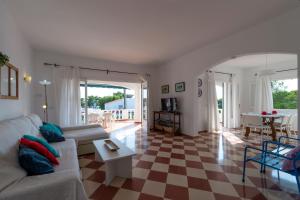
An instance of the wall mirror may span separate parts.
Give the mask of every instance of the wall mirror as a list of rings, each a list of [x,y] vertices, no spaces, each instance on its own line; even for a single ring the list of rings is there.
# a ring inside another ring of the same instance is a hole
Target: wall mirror
[[[18,99],[19,95],[19,73],[18,68],[9,63],[6,64],[0,67],[0,99]]]

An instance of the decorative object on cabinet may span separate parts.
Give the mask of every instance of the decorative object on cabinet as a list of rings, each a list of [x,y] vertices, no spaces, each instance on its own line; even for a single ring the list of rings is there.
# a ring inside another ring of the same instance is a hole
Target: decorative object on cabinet
[[[153,123],[153,130],[159,130],[164,132],[171,133],[171,135],[180,135],[180,120],[181,116],[179,112],[174,112],[158,111],[154,111],[154,113],[153,118],[154,116]]]
[[[175,91],[178,92],[184,92],[185,90],[185,82],[178,82],[180,83],[176,83],[175,86]]]
[[[164,94],[168,94],[169,92],[169,85],[162,85],[161,88],[161,93]]]
[[[0,53],[0,99],[13,99],[15,100],[19,98],[19,69],[14,66],[6,61],[4,60],[6,60],[2,53]]]

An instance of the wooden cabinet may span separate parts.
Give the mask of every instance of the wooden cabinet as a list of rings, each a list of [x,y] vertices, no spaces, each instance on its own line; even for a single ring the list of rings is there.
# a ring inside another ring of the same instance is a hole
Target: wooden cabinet
[[[154,111],[153,127],[154,130],[158,130],[169,133],[173,135],[180,135],[180,120],[181,116],[179,112],[172,112],[158,111]]]

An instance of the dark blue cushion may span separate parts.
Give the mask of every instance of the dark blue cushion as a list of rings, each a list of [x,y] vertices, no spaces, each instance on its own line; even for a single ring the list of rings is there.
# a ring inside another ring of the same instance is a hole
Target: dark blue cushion
[[[52,124],[48,123],[44,123],[44,125],[40,127],[40,132],[45,139],[49,142],[51,143],[52,142],[58,142],[65,141],[65,139],[62,135],[61,131],[56,127]]]
[[[52,173],[54,172],[54,169],[50,161],[45,157],[38,153],[34,150],[25,146],[21,145],[20,144],[19,153],[19,162],[22,167],[27,171],[28,175],[38,175]]]
[[[52,130],[61,135],[63,135],[63,131],[60,126],[56,125],[57,124],[47,122],[43,122],[43,125],[47,125],[51,127],[52,129]]]

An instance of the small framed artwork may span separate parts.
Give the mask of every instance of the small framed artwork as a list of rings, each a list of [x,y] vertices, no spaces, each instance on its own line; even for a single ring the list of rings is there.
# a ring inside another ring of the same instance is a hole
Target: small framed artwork
[[[178,82],[180,83],[176,83],[175,86],[175,91],[178,92],[184,92],[185,90],[185,82]]]
[[[161,85],[161,90],[162,94],[168,94],[169,92],[169,85],[163,85],[162,87]]]

